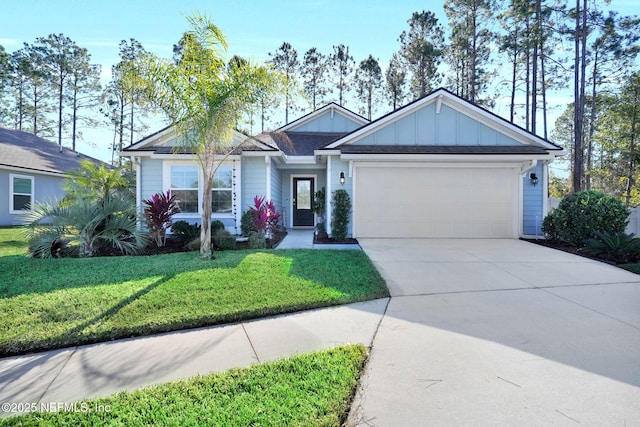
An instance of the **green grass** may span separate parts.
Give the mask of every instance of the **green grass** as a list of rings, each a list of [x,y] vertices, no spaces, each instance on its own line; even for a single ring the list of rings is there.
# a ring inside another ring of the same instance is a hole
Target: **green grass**
[[[99,425],[122,426],[142,426],[153,425],[176,426],[341,426],[345,420],[366,356],[366,348],[361,345],[347,345],[325,351],[295,356],[291,358],[191,379],[151,387],[132,392],[122,392],[108,398],[83,401],[77,404],[77,408],[86,408],[88,412],[39,412],[3,420],[1,424],[9,426],[94,426]]]
[[[362,301],[389,295],[384,282],[363,251],[295,250],[256,251],[252,250],[217,252],[215,260],[201,261],[195,252],[139,257],[117,257],[43,260],[27,258],[18,237],[20,229],[0,229],[0,356],[109,340],[120,338],[230,322],[305,309]]]

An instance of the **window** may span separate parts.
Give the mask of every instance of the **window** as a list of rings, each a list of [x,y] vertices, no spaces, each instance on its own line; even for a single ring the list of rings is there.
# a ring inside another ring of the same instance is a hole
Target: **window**
[[[228,214],[232,213],[232,196],[233,174],[233,169],[231,165],[220,165],[214,176],[212,186],[211,204],[213,213],[223,213]]]
[[[18,214],[30,211],[33,203],[33,184],[34,178],[30,176],[14,175],[10,175],[10,213]]]
[[[194,213],[198,212],[198,170],[196,165],[171,165],[171,180],[170,184],[171,194],[176,196],[178,206],[181,212],[186,213]]]

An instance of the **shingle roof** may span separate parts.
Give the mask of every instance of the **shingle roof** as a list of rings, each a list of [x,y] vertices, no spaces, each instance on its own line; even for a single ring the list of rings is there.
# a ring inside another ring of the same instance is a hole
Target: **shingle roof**
[[[0,166],[7,166],[21,168],[28,170],[40,171],[63,174],[67,173],[72,169],[80,168],[80,161],[86,159],[98,163],[103,163],[98,160],[76,152],[40,137],[21,131],[0,127]]]
[[[535,146],[451,146],[425,145],[344,145],[339,148],[343,154],[351,154],[546,154],[547,150],[543,147]]]
[[[289,156],[313,156],[315,151],[347,134],[344,132],[340,133],[326,132],[269,132],[267,135],[283,153]]]

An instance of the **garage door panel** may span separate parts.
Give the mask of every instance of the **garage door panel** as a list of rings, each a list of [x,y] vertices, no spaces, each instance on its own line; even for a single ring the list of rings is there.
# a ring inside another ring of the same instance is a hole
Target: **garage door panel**
[[[438,238],[457,237],[461,238],[472,237],[484,238],[489,237],[514,237],[514,222],[517,197],[513,183],[517,182],[515,169],[509,168],[474,168],[394,167],[372,167],[356,166],[356,179],[357,193],[355,211],[356,237],[427,237]]]

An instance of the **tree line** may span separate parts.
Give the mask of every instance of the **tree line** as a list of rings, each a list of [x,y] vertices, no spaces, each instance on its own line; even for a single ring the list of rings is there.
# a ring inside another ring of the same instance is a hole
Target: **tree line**
[[[356,62],[347,44],[334,45],[331,52],[322,52],[314,46],[301,54],[287,40],[269,54],[269,63],[282,75],[283,95],[275,97],[256,93],[252,110],[242,125],[251,133],[279,126],[278,117],[283,116],[286,123],[296,113],[312,111],[330,101],[352,108],[368,118],[418,99],[439,86],[490,110],[498,100],[508,100],[509,120],[534,133],[562,144],[570,151],[570,178],[565,182],[556,180],[554,187],[563,192],[588,188],[599,189],[626,199],[631,205],[640,203],[636,188],[638,176],[638,117],[634,94],[637,89],[640,20],[635,16],[622,16],[614,11],[606,11],[607,0],[577,0],[573,3],[559,0],[445,0],[444,7],[448,22],[443,25],[432,11],[416,11],[408,18],[406,28],[397,36],[398,49],[385,64],[372,53]],[[145,114],[149,109],[140,93],[137,68],[148,53],[137,40],[121,41],[120,62],[112,67],[112,77],[105,87],[100,87],[99,66],[91,64],[88,52],[60,33],[39,39],[10,54],[0,45],[0,123],[68,143],[73,149],[82,127],[95,126],[96,117],[113,128],[112,148],[117,151],[127,143],[131,143],[145,131]],[[573,100],[555,124],[549,123],[548,98],[551,94],[573,90]],[[179,41],[174,47],[174,60],[178,60],[182,47]]]

